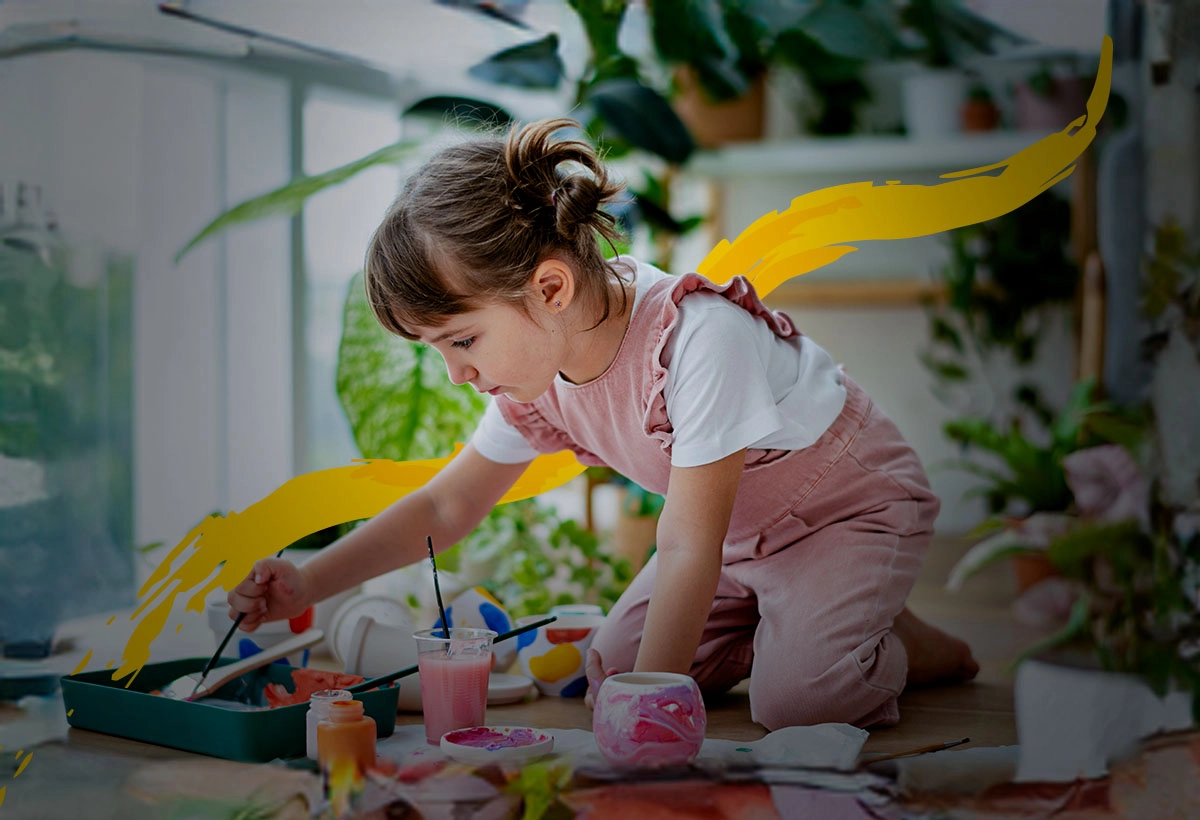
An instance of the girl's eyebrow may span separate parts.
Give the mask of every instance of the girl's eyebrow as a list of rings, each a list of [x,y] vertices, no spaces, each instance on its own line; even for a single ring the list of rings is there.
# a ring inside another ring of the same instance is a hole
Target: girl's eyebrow
[[[460,335],[466,331],[459,330],[452,330],[439,335],[430,341],[430,344],[435,344]]]

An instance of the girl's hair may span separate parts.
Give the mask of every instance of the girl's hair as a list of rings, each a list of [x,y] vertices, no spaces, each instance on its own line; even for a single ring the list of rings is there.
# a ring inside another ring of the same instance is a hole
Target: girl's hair
[[[439,326],[451,317],[496,301],[512,304],[527,312],[528,284],[538,264],[549,256],[561,257],[574,268],[581,297],[600,308],[599,326],[611,313],[609,282],[619,273],[605,261],[600,239],[614,245],[620,237],[615,218],[600,207],[618,196],[622,186],[611,181],[592,147],[584,141],[551,138],[561,128],[581,126],[573,120],[560,117],[511,128],[506,136],[485,136],[441,150],[409,179],[369,243],[364,276],[369,304],[382,327],[407,339],[415,339],[414,326]]]

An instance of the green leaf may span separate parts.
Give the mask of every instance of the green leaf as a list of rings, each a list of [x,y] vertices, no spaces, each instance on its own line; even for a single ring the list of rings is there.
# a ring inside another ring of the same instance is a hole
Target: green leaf
[[[235,225],[244,224],[269,217],[299,213],[308,198],[325,189],[337,185],[374,166],[397,163],[412,153],[418,143],[405,140],[384,147],[364,157],[320,174],[302,177],[263,195],[245,201],[219,216],[207,225],[178,252],[174,259],[176,264],[194,247],[211,236]]]
[[[619,33],[627,6],[627,0],[568,0],[569,4],[579,17],[591,48],[593,76],[589,79],[592,84],[615,78],[634,78],[638,77],[636,62],[621,52],[619,46]]]
[[[682,63],[692,67],[705,93],[714,101],[724,101],[742,96],[748,89],[747,79],[737,68],[738,51],[726,30],[721,5],[717,0],[656,0],[650,6],[653,41],[660,58],[668,62]]]
[[[1088,627],[1091,604],[1091,598],[1089,592],[1083,591],[1075,601],[1070,611],[1066,625],[1056,633],[1042,640],[1035,643],[1021,652],[1008,668],[1011,673],[1023,661],[1033,657],[1050,649],[1064,644],[1084,634]]]
[[[557,34],[551,33],[542,39],[503,50],[468,69],[468,75],[487,82],[529,89],[548,90],[557,89],[563,74],[563,64],[559,54],[559,42]]]
[[[345,305],[343,333],[339,347],[336,380],[339,399],[346,413],[356,443],[363,457],[402,460],[444,457],[450,453],[455,443],[467,441],[487,401],[470,386],[450,383],[440,356],[428,346],[390,335],[380,327],[368,306],[360,272],[351,280]]]
[[[422,99],[408,108],[406,114],[435,118],[453,122],[459,125],[484,128],[503,127],[513,122],[513,118],[507,110],[490,103],[471,98],[456,96],[433,96]]]
[[[695,144],[689,132],[665,98],[657,92],[636,80],[626,79],[614,79],[598,83],[589,89],[587,100],[607,125],[621,137],[638,148],[651,152],[671,163],[684,164],[695,150]]]
[[[974,545],[954,566],[949,575],[946,588],[951,591],[959,590],[966,579],[999,562],[1015,556],[1044,552],[1027,545],[1019,533],[1013,530],[1006,530]]]
[[[799,27],[831,54],[858,60],[881,60],[889,58],[895,51],[895,41],[889,30],[878,20],[846,4],[826,2],[820,5],[800,21]]]

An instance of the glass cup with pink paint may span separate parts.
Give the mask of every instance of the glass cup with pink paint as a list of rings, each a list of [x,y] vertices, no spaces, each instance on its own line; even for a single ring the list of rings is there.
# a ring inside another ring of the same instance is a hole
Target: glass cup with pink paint
[[[485,725],[489,677],[492,663],[492,643],[498,633],[487,629],[438,627],[414,632],[417,647],[419,675],[426,739],[429,744],[438,745],[443,735],[451,731]]]

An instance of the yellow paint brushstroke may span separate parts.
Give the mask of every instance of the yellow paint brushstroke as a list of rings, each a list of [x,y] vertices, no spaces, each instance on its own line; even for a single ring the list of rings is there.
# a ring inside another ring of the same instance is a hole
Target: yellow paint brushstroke
[[[93,652],[90,649],[72,672],[71,675],[76,675],[83,671],[91,660]]]
[[[177,634],[182,630],[183,626],[183,624],[178,624],[175,630]]]
[[[1097,78],[1083,115],[1061,132],[1046,137],[1009,158],[989,166],[944,174],[945,182],[929,186],[890,180],[884,185],[862,182],[832,187],[796,198],[786,211],[765,214],[732,242],[722,239],[696,270],[719,284],[744,274],[764,296],[784,281],[829,264],[857,249],[846,243],[926,236],[985,221],[1013,211],[1071,174],[1074,163],[1093,141],[1110,93],[1113,41],[1105,36]],[[407,462],[372,460],[297,476],[243,511],[208,518],[186,535],[171,551],[139,591],[140,604],[133,618],[138,619],[113,680],[136,674],[150,659],[150,645],[162,631],[177,594],[198,587],[185,608],[202,612],[206,595],[216,588],[230,589],[247,576],[254,562],[311,533],[343,522],[372,517],[400,498],[421,487],[462,450],[460,444],[449,457]],[[569,451],[537,457],[501,503],[531,497],[566,483],[584,470]]]
[[[0,785],[0,806],[3,805],[6,794],[6,787]]]
[[[73,716],[74,711],[73,707],[72,709],[68,710],[67,715],[69,717]]]
[[[112,625],[117,617],[114,615],[110,617],[106,623],[106,625]]]
[[[14,757],[14,759],[19,759],[22,755],[24,753],[23,749],[17,751]]]
[[[18,778],[33,757],[33,752],[29,752],[21,762],[12,778],[14,779]]]

